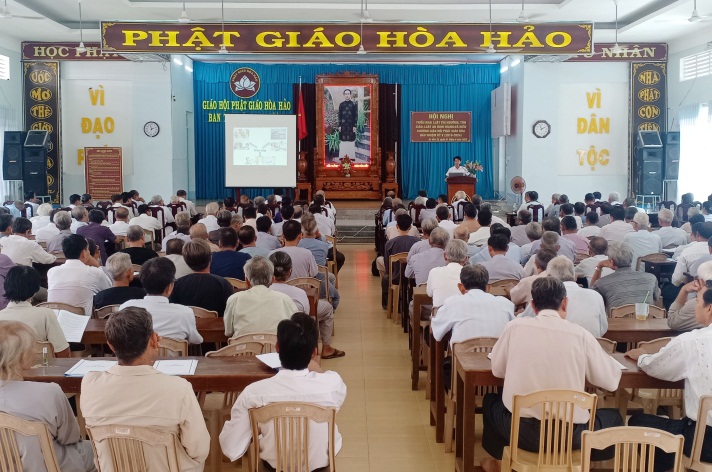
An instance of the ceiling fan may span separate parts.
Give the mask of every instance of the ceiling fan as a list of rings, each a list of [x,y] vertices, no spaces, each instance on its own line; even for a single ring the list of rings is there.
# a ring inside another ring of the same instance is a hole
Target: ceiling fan
[[[184,24],[191,23],[191,20],[188,15],[186,10],[185,1],[182,2],[183,6],[182,11],[180,16],[177,21]]]
[[[46,18],[31,16],[15,15],[11,12],[8,6],[7,0],[5,0],[3,8],[0,11],[0,20],[16,18],[20,19],[41,20]]]
[[[708,15],[700,15],[697,9],[697,0],[693,0],[693,10],[689,18],[678,18],[666,20],[662,20],[659,22],[674,23],[690,23],[705,22],[712,21],[712,16]]]

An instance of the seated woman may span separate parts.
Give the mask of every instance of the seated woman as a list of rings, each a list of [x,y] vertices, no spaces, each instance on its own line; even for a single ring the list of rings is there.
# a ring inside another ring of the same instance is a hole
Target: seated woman
[[[712,379],[709,374],[710,370],[709,360],[712,356],[712,284],[708,283],[697,292],[697,302],[695,306],[695,315],[698,322],[705,327],[673,337],[671,341],[656,354],[645,354],[642,349],[633,349],[625,355],[637,361],[640,369],[653,377],[669,381],[678,381],[684,379],[684,401],[685,417],[677,420],[646,414],[634,414],[628,422],[628,426],[641,426],[657,428],[675,434],[682,434],[684,438],[684,455],[690,457],[695,431],[700,397],[712,394]],[[712,462],[712,428],[708,421],[700,459],[704,462]],[[655,472],[672,469],[673,464],[673,455],[658,453],[655,457]]]
[[[34,356],[35,334],[33,330],[23,323],[15,321],[0,321],[0,411],[28,420],[41,421],[45,423],[53,440],[57,460],[61,470],[72,471],[94,471],[93,452],[90,442],[81,440],[78,424],[65,395],[57,384],[23,381],[22,370],[32,367]],[[44,461],[37,440],[33,438],[26,439],[20,435],[16,435],[19,451],[23,461],[23,469],[28,471],[45,470]]]

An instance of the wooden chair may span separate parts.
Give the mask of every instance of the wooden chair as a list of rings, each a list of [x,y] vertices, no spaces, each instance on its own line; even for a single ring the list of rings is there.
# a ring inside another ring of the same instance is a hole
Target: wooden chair
[[[675,214],[676,212],[677,204],[673,201],[663,201],[658,204],[658,210],[662,209],[663,207],[670,210]]]
[[[310,316],[317,317],[317,307],[319,299],[319,292],[322,282],[315,278],[309,277],[297,277],[286,282],[287,285],[295,286],[306,290],[310,303],[309,310]],[[310,289],[316,289],[316,293],[314,290],[307,291]]]
[[[262,353],[270,353],[276,351],[277,335],[270,333],[250,333],[231,338],[228,341],[228,345],[239,344],[254,342],[260,343],[262,346]]]
[[[615,353],[616,352],[617,342],[606,338],[597,338],[597,340],[602,348],[607,354],[611,355]]]
[[[248,290],[248,287],[247,282],[239,279],[228,277],[224,278],[233,286],[234,291],[241,291]]]
[[[664,262],[669,259],[669,255],[664,253],[654,253],[639,257],[636,264],[636,269],[638,272],[641,268],[641,265],[647,262]],[[644,264],[642,267],[644,268]]]
[[[271,423],[277,452],[276,465],[276,470],[283,471],[313,470],[309,463],[310,437],[311,423],[326,423],[328,432],[327,443],[327,448],[329,460],[329,471],[334,472],[335,468],[334,449],[335,423],[336,408],[330,407],[323,407],[307,403],[291,402],[277,402],[262,407],[249,410],[250,421],[253,440],[251,445],[253,461],[251,465],[253,472],[258,472],[260,468],[259,451],[260,425]]]
[[[581,439],[581,450],[582,472],[591,472],[591,456],[592,450],[602,450],[615,445],[615,453],[613,467],[613,471],[630,472],[654,472],[654,465],[655,449],[659,448],[662,452],[675,454],[673,472],[681,472],[684,439],[682,435],[674,435],[665,431],[653,428],[627,426],[607,428],[597,431],[583,431]]]
[[[329,271],[327,267],[318,265],[318,273],[323,277],[323,281],[325,288],[325,299],[331,303],[331,298],[329,288]]]
[[[108,318],[112,314],[118,311],[120,306],[121,305],[108,305],[103,307],[99,309],[94,309],[93,317],[96,319],[103,319]]]
[[[47,472],[61,472],[55,452],[53,441],[46,424],[40,421],[34,421],[26,420],[0,411],[0,450],[2,453],[0,456],[0,470],[4,472],[19,472],[23,471],[23,466],[19,449],[16,438],[16,434],[28,437],[32,436],[37,437]]]
[[[457,392],[456,393],[457,375],[453,372],[450,392],[445,398],[446,414],[444,423],[445,445],[445,452],[452,452],[455,413]],[[455,344],[465,349],[465,352],[483,352],[490,353],[498,338],[486,337],[479,337],[466,340]],[[496,387],[487,387],[477,386],[475,392],[476,405],[481,408],[482,399],[485,394],[496,391]],[[474,434],[473,430],[466,434]],[[435,366],[435,368],[442,368],[442,366]],[[455,364],[453,359],[453,366]]]
[[[337,241],[336,237],[327,235],[325,237],[327,243],[331,244],[333,248],[333,260],[327,260],[327,267],[331,273],[333,273],[335,280],[335,288],[339,288],[338,266],[336,262],[337,246]]]
[[[464,219],[464,208],[467,204],[471,203],[470,197],[468,195],[467,199],[459,202],[458,203],[455,209],[455,217],[454,222],[462,222]]]
[[[183,202],[179,202],[181,203],[172,203],[167,205],[167,206],[171,211],[174,217],[178,212],[187,210],[187,205]]]
[[[543,205],[541,205],[531,204],[526,207],[528,211],[532,214],[532,221],[535,222],[540,222],[539,214],[543,215],[545,209]]]
[[[394,322],[398,322],[398,315],[400,312],[399,306],[400,292],[400,283],[394,283],[394,275],[397,270],[400,275],[399,282],[403,279],[404,274],[401,273],[405,266],[408,254],[407,252],[390,255],[389,262],[389,271],[388,278],[389,282],[388,287],[387,310],[387,317],[392,318]]]
[[[150,243],[150,246],[153,250],[153,245],[156,239],[155,236],[155,232],[152,230],[143,229],[144,236],[144,240],[146,243]]]
[[[690,457],[685,459],[685,469],[692,470],[698,472],[712,472],[712,463],[702,462],[701,459],[702,448],[707,424],[707,420],[710,410],[712,410],[712,395],[700,396],[700,403],[697,417],[696,428],[693,442]]]
[[[179,441],[175,432],[164,428],[121,425],[106,425],[102,426],[86,426],[95,456],[95,463],[100,464],[103,455],[108,455],[108,462],[112,464],[111,469],[115,471],[147,472],[151,470],[146,465],[144,456],[146,448],[165,451],[160,454],[166,458],[166,471],[171,472],[180,472],[177,448]],[[101,466],[97,470],[101,472]]]
[[[426,209],[425,205],[416,205],[410,202],[408,208],[409,214],[413,220],[413,224],[419,229],[421,223],[419,218],[421,210]]]
[[[161,225],[162,229],[160,230],[162,238],[165,238],[166,234],[166,224],[164,210],[161,206],[154,206],[150,205],[148,208],[151,213],[151,215],[157,219]]]
[[[627,304],[619,307],[615,307],[611,308],[610,313],[610,318],[630,318],[635,316],[635,304]],[[667,313],[665,309],[654,305],[649,305],[649,316],[653,318],[667,318]]]
[[[487,284],[487,292],[493,295],[498,296],[502,296],[508,299],[510,298],[510,292],[511,288],[517,285],[519,281],[514,279],[503,279]]]
[[[656,415],[659,406],[667,406],[672,407],[671,418],[679,419],[681,416],[681,410],[683,407],[683,389],[634,389],[632,392],[632,401],[641,404],[644,408],[644,413]],[[667,345],[671,341],[672,337],[665,337],[653,340],[639,342],[637,347],[644,350],[645,354],[654,354]]]
[[[186,357],[188,354],[188,341],[165,337],[161,337],[159,343],[159,357]]]
[[[70,312],[76,314],[81,315],[85,315],[84,307],[79,307],[64,303],[56,302],[42,302],[36,306],[41,307],[48,308],[54,310],[62,310]]]
[[[535,471],[540,472],[557,470],[562,471],[581,470],[581,452],[572,450],[575,406],[589,411],[589,431],[593,428],[598,397],[592,394],[570,390],[545,390],[526,395],[515,395],[513,399],[512,426],[509,446],[504,448],[502,460],[502,472],[508,472],[513,469],[519,472]],[[538,453],[521,450],[517,446],[519,442],[520,416],[522,409],[532,408],[541,406],[540,444]]]
[[[208,310],[200,307],[194,306],[190,306],[196,318],[217,318],[218,316],[218,311]]]

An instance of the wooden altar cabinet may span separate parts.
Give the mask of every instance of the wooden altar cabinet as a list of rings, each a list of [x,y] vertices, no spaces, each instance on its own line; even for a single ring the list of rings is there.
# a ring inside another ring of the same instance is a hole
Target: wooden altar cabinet
[[[456,176],[446,178],[448,197],[448,202],[452,202],[455,194],[460,191],[464,191],[468,196],[472,197],[476,192],[476,186],[477,180],[475,177],[465,176]]]

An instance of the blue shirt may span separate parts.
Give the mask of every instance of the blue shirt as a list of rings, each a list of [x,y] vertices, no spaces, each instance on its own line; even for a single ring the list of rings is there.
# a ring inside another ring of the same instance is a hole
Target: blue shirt
[[[302,238],[299,242],[297,246],[307,249],[312,252],[313,255],[317,264],[321,266],[327,266],[327,255],[329,248],[329,244],[321,240],[314,238]]]
[[[212,253],[212,259],[210,269],[211,274],[223,277],[230,277],[245,281],[244,267],[245,263],[252,257],[247,253],[228,250],[224,251],[220,251]]]

